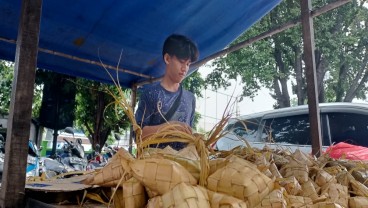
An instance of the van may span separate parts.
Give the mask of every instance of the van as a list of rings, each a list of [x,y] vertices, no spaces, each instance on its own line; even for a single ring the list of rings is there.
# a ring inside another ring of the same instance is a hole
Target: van
[[[272,148],[278,147],[288,149],[292,151],[299,149],[305,152],[311,152],[311,141],[310,132],[309,113],[308,104],[303,106],[291,107],[262,112],[230,119],[227,126],[224,129],[224,136],[218,140],[215,146],[217,150],[229,150],[237,146],[244,146],[247,142],[253,147],[262,148],[266,145]],[[356,145],[368,147],[368,104],[364,103],[319,103],[321,132],[321,137],[323,149],[339,142],[345,142]]]

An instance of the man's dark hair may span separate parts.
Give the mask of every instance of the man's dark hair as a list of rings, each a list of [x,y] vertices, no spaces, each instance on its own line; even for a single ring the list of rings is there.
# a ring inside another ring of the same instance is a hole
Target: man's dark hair
[[[191,63],[197,61],[199,54],[198,49],[195,43],[191,40],[185,36],[176,34],[173,34],[168,37],[165,41],[163,47],[162,55],[164,56],[167,52],[170,56],[175,55],[178,59],[182,59],[185,60],[190,59]]]

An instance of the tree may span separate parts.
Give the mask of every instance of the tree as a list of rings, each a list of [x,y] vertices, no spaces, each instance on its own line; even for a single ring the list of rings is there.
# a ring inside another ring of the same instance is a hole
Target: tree
[[[184,88],[196,95],[197,97],[201,97],[203,96],[201,92],[205,84],[204,79],[203,79],[198,71],[196,71],[193,73],[184,80],[183,83]],[[200,113],[195,112],[195,116],[193,124],[195,130],[201,116]]]
[[[297,94],[297,105],[306,104],[306,85],[301,34],[301,27],[297,26],[260,41],[254,43],[250,46],[229,54],[212,62],[215,69],[206,79],[206,83],[210,84],[216,88],[221,86],[225,87],[229,84],[227,79],[235,79],[240,76],[244,85],[242,96],[254,97],[262,86],[272,90],[272,96],[276,101],[274,108],[290,107],[290,98],[287,85],[292,85],[292,93]],[[363,34],[367,34],[367,8],[363,7],[361,2],[353,2],[334,10],[315,19],[315,34],[316,46],[315,51],[317,78],[320,102],[330,101],[350,101],[354,98],[363,98],[367,85],[365,73],[367,69],[367,37]],[[298,1],[287,0],[284,1],[233,43],[234,44],[252,37],[300,16],[300,7]],[[313,1],[315,8],[324,5],[327,1]]]
[[[14,68],[14,64],[11,62],[0,60],[0,115],[8,115],[9,113],[9,109],[11,97]],[[42,86],[37,85],[37,83],[35,83],[34,94],[32,108],[32,117],[34,118],[38,118],[40,110],[41,104],[42,90]]]
[[[2,61],[0,61],[0,115],[7,115],[9,112],[10,101],[11,97],[11,93],[13,77],[14,70],[13,65],[8,62]]]
[[[76,84],[77,84],[76,109],[76,125],[84,130],[91,142],[93,150],[98,143],[101,147],[104,145],[112,131],[119,132],[129,127],[130,123],[127,116],[123,113],[121,109],[115,109],[115,107],[112,103],[116,100],[106,91],[114,92],[117,96],[117,90],[116,86],[101,83],[94,81],[78,78]],[[130,91],[126,90],[127,94]]]

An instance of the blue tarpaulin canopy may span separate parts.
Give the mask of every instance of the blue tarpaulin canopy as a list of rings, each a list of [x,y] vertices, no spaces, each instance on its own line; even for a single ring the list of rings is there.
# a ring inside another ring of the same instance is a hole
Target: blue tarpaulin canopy
[[[278,4],[281,0],[177,0],[172,1],[164,0],[144,0],[136,1],[118,0],[81,0],[75,1],[71,0],[53,1],[43,1],[39,42],[38,67],[69,75],[105,82],[112,82],[110,78],[104,69],[102,64],[116,77],[116,70],[119,63],[119,81],[123,87],[130,87],[134,84],[163,76],[164,72],[164,65],[161,53],[163,42],[168,35],[175,33],[186,35],[197,43],[200,53],[200,60],[224,48],[246,30]],[[21,0],[0,0],[0,59],[14,61],[16,44],[21,7]]]

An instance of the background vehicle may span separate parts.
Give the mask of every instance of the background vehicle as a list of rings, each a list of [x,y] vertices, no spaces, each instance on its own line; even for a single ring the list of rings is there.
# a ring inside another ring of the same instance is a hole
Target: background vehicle
[[[39,154],[39,150],[36,145],[33,141],[29,140],[28,143],[28,155],[27,160],[26,177],[33,176],[39,176],[39,161],[40,159]],[[5,139],[0,133],[0,174],[2,174],[5,160]]]
[[[258,113],[231,119],[224,130],[226,134],[215,144],[218,150],[228,150],[240,145],[245,145],[244,139],[253,147],[262,148],[266,144],[271,147],[287,148],[292,150],[299,149],[306,152],[311,152],[310,125],[308,111],[308,105],[292,107]],[[324,103],[319,105],[320,109],[320,119],[321,126],[322,144],[324,148],[338,142],[345,142],[356,145],[368,147],[368,104],[360,103]]]
[[[76,140],[73,136],[74,141],[69,141],[66,139],[63,140],[66,142],[63,146],[63,152],[59,155],[57,155],[53,158],[44,158],[42,161],[42,171],[46,176],[48,178],[52,177],[59,174],[68,172],[77,171],[82,171],[86,170],[87,161],[84,157],[85,155],[81,139],[77,138]],[[68,127],[64,131],[74,135],[73,128]]]
[[[33,141],[29,140],[28,145],[28,153],[27,162],[26,175],[27,177],[32,176],[39,176],[39,167],[40,159],[39,150],[36,145]]]

